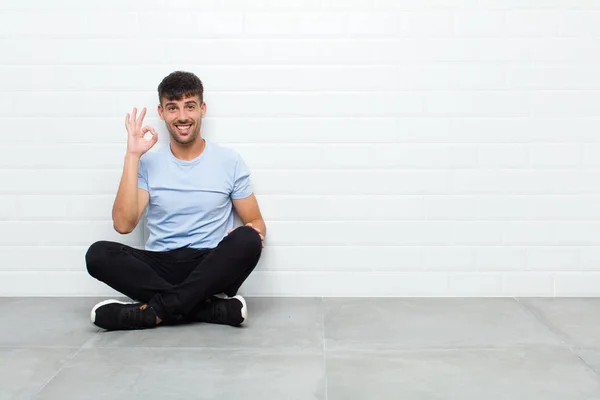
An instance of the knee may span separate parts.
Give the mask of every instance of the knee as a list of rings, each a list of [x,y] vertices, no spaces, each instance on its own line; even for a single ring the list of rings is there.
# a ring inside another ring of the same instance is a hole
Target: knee
[[[85,255],[86,266],[89,274],[93,277],[99,279],[102,275],[103,270],[107,267],[108,251],[111,245],[111,242],[103,241],[99,241],[92,244],[88,249]]]
[[[259,234],[256,230],[251,227],[243,226],[236,229],[232,234],[235,233],[235,239],[237,247],[242,251],[246,251],[252,253],[260,253],[262,250],[262,242],[261,238]]]

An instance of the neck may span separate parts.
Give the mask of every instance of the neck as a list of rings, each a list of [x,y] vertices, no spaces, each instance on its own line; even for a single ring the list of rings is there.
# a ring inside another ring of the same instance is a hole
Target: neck
[[[198,157],[204,151],[206,144],[205,140],[201,136],[197,136],[199,137],[191,143],[186,145],[183,145],[171,139],[170,142],[170,147],[173,154],[176,158],[181,160],[188,161],[192,160]]]

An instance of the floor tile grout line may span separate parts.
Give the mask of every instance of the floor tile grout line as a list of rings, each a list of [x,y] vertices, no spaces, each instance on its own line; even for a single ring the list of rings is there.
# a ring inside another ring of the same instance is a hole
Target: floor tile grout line
[[[429,347],[397,349],[398,348],[372,349],[350,350],[334,350],[332,355],[337,356],[341,355],[346,356],[384,356],[399,357],[410,354],[428,354],[451,353],[496,353],[510,351],[530,351],[551,349],[555,350],[560,349],[564,350],[569,349],[564,346],[544,346],[534,347],[525,345],[523,346],[510,346],[488,347],[474,347],[452,348],[446,348],[442,347],[436,348]]]
[[[528,306],[520,301],[518,297],[513,298],[521,310],[530,315],[538,322],[543,325],[546,330],[554,337],[559,340],[559,341],[564,347],[568,347],[558,332],[550,326],[550,324],[544,320],[540,314],[533,308]]]
[[[268,354],[292,354],[297,353],[301,350],[297,349],[287,350],[287,346],[282,348],[264,347],[222,347],[200,346],[148,346],[114,345],[98,345],[94,344],[90,349],[126,349],[130,350],[133,349],[156,350],[182,350],[191,351],[189,350],[215,351],[232,352],[230,351],[253,353],[260,352]],[[302,353],[317,354],[322,354],[322,348],[320,349],[301,349]],[[24,347],[15,347],[19,349]]]
[[[96,335],[97,337],[97,335],[99,331],[96,331],[89,339],[85,341],[73,355],[67,359],[59,369],[48,380],[37,392],[36,394],[40,394],[43,389],[47,387],[47,386],[65,367],[68,363],[72,360],[85,348],[86,344],[93,340]]]
[[[323,361],[325,380],[325,400],[328,400],[328,382],[327,359],[327,354],[325,342],[325,323],[324,314],[325,302],[324,297],[321,297],[321,309],[322,331],[322,343],[323,357]]]
[[[544,320],[540,314],[534,309],[528,306],[523,303],[516,297],[513,298],[521,309],[522,310],[533,317],[537,321],[554,337],[558,340],[563,347],[568,348],[569,347],[558,332],[550,326],[550,324]]]
[[[88,349],[134,350],[170,350],[192,351],[196,350],[201,351],[229,352],[234,351],[250,355],[257,353],[261,353],[270,355],[289,354],[298,354],[301,350],[301,354],[320,355],[326,352],[341,353],[375,353],[380,352],[384,353],[389,352],[399,353],[422,352],[453,351],[489,351],[518,350],[532,348],[531,345],[512,345],[490,346],[473,346],[451,347],[442,346],[408,347],[390,347],[386,346],[380,347],[353,347],[352,349],[342,348],[326,350],[321,345],[321,349],[316,350],[306,349],[297,349],[287,350],[284,348],[278,349],[255,347],[256,348],[242,347],[214,347],[182,346],[134,346],[116,345],[110,346],[94,345]],[[561,346],[553,345],[546,345],[534,346],[534,348],[547,348],[568,347],[561,343]],[[4,349],[30,349],[33,347],[4,347]],[[53,347],[44,347],[43,349],[53,349]],[[68,347],[56,348],[59,349],[67,349]]]
[[[580,360],[582,364],[583,364],[596,375],[600,375],[600,373],[581,357],[580,354],[575,351],[572,346],[571,346],[565,342],[559,333],[555,332],[555,330],[551,327],[549,322],[546,322],[538,312],[533,307],[529,307],[524,304],[516,297],[513,298],[522,309],[530,314],[548,330],[552,335],[558,339],[561,344]]]
[[[65,345],[54,346],[48,345],[31,345],[23,344],[21,345],[0,345],[0,350],[6,349],[10,349],[12,350],[17,349],[21,349],[44,350],[50,350],[54,349],[58,350],[63,349],[77,349],[80,347],[72,345],[73,346]]]

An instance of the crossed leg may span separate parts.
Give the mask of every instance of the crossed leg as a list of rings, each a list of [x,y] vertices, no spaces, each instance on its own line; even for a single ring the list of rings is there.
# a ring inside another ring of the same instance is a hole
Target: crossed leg
[[[160,320],[173,321],[183,319],[207,319],[206,303],[210,303],[213,295],[223,293],[229,296],[235,296],[241,286],[257,265],[262,251],[262,243],[259,235],[253,228],[244,226],[236,229],[223,239],[215,249],[199,249],[183,248],[165,252],[155,252],[137,249],[115,242],[102,241],[94,243],[89,249],[86,255],[87,269],[91,276],[105,283],[117,291],[152,308]]]

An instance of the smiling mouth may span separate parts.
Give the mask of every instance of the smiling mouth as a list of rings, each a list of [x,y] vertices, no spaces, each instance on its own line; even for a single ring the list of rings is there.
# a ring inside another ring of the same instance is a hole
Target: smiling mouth
[[[184,124],[186,125],[180,124],[175,125],[175,126],[177,130],[180,134],[188,134],[191,128],[192,124]]]

